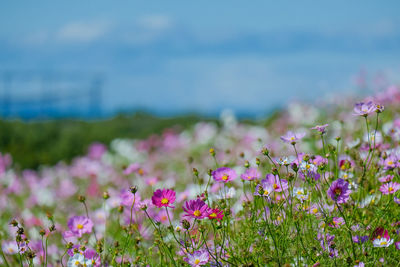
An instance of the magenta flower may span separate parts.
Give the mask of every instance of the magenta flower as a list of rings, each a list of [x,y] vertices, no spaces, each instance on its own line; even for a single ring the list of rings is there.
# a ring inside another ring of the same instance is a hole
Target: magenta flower
[[[331,224],[330,222],[329,225],[330,227],[335,228],[340,228],[340,226],[342,226],[345,222],[343,218],[341,217],[333,217]]]
[[[339,204],[348,202],[349,197],[350,193],[353,191],[349,189],[349,183],[342,179],[338,179],[333,182],[327,192],[327,193],[331,198],[331,199]]]
[[[208,218],[212,220],[215,219],[219,221],[221,221],[223,218],[224,217],[223,210],[219,210],[218,208],[214,209],[211,209],[209,214],[208,217]]]
[[[255,190],[254,195],[266,197],[270,197],[269,196],[274,190],[273,185],[270,183],[269,183],[267,179],[262,179],[260,183],[257,185]]]
[[[88,218],[84,216],[74,216],[69,219],[67,224],[69,229],[71,230],[68,232],[74,236],[81,238],[83,234],[92,232],[93,224],[93,222]]]
[[[152,203],[159,208],[164,207],[175,208],[172,205],[176,199],[176,195],[175,191],[168,189],[159,189],[155,191],[152,197]]]
[[[192,200],[186,201],[183,207],[183,210],[187,213],[183,216],[198,219],[202,219],[209,216],[209,215],[212,211],[211,210],[205,202],[199,199],[195,199],[197,200]]]
[[[379,189],[384,195],[393,194],[399,190],[400,188],[400,184],[395,182],[391,182],[381,185]]]
[[[295,133],[291,131],[288,131],[285,135],[280,137],[283,142],[289,143],[293,145],[297,143],[296,142],[302,139],[305,135],[305,133]]]
[[[258,168],[248,168],[250,169],[246,169],[246,171],[241,175],[241,179],[249,181],[260,178],[261,177],[261,173],[256,169]]]
[[[268,174],[267,174],[265,179],[266,179],[269,184],[272,185],[273,188],[275,192],[281,192],[288,189],[288,184],[287,180],[283,179],[280,179],[278,175]]]
[[[375,104],[371,101],[370,101],[366,103],[362,102],[358,103],[356,103],[354,109],[354,115],[362,116],[367,117],[370,113],[375,112],[377,108]]]
[[[322,134],[323,134],[327,131],[325,131],[327,126],[330,124],[325,124],[323,125],[316,125],[316,126],[311,128],[311,129],[315,129],[316,130]]]
[[[197,267],[208,264],[209,259],[209,255],[207,251],[205,250],[199,250],[201,251],[196,251],[190,254],[187,254],[187,257],[183,259],[191,266],[193,267]]]
[[[394,176],[392,175],[385,175],[387,176],[383,176],[377,179],[379,180],[379,181],[383,183],[387,182],[391,182],[389,181],[393,180]]]
[[[236,172],[232,169],[227,167],[220,167],[212,172],[212,175],[215,181],[220,181],[225,182],[225,183],[235,179],[237,176]]]

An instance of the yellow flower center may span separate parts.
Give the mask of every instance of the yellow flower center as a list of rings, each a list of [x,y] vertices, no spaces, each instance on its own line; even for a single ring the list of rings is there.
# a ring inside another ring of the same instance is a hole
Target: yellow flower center
[[[299,195],[302,195],[303,194],[302,191],[298,190],[300,191],[297,191],[298,196]]]
[[[193,212],[194,216],[198,217],[201,216],[201,212],[198,210],[196,210]]]
[[[161,201],[162,204],[168,204],[169,200],[167,198],[163,198]]]
[[[293,141],[296,139],[293,137],[291,137],[290,140]]]
[[[388,190],[390,193],[394,191],[393,187],[390,186],[388,189]]]
[[[339,188],[336,188],[334,191],[334,192],[336,195],[340,195],[342,192],[343,191]]]
[[[274,182],[273,188],[276,189],[278,188],[278,185],[275,183]]]
[[[195,259],[194,263],[197,264],[201,263],[200,262],[200,260],[199,259]]]
[[[79,229],[83,229],[83,225],[82,224],[78,224],[77,227]]]
[[[311,166],[308,164],[306,164],[306,169],[310,169]]]
[[[11,248],[8,248],[9,253],[13,253],[14,252],[13,248],[9,247]]]
[[[263,195],[267,196],[269,193],[269,191],[268,190],[264,190],[264,191]]]
[[[250,180],[251,178],[251,176],[248,176],[247,179]]]
[[[313,208],[312,211],[312,213],[316,214],[318,211],[318,209],[317,208]]]
[[[393,161],[388,161],[388,165],[393,165]]]
[[[387,241],[383,241],[379,244],[382,245],[387,245]]]
[[[218,217],[216,216],[218,215],[214,212],[210,214],[209,217],[214,218]]]
[[[226,181],[227,179],[228,181],[229,176],[225,174],[222,176],[222,180]]]
[[[78,262],[77,260],[75,263],[76,266],[79,266],[80,264],[79,260]]]

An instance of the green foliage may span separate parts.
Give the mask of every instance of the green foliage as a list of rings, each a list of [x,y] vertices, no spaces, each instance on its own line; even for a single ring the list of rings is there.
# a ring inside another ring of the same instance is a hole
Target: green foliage
[[[87,121],[68,119],[45,121],[40,121],[26,122],[18,120],[14,121],[0,120],[0,151],[3,153],[10,153],[14,161],[21,168],[27,168],[36,169],[41,165],[53,165],[62,160],[68,162],[73,158],[77,156],[85,153],[89,145],[94,142],[100,142],[108,145],[114,138],[144,138],[154,134],[160,134],[164,129],[174,127],[178,130],[182,130],[199,121],[205,119],[195,115],[189,115],[180,117],[166,118],[162,118],[143,113],[137,113],[133,115],[120,115],[108,120]]]

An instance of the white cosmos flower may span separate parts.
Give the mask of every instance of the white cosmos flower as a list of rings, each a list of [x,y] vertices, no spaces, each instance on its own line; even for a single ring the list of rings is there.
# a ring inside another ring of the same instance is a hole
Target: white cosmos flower
[[[85,259],[85,258],[82,254],[78,253],[76,253],[68,260],[67,265],[67,267],[79,267],[83,266],[88,267],[92,267],[93,265],[91,260],[89,259]]]
[[[293,193],[294,197],[295,197],[300,200],[303,201],[307,200],[309,198],[309,194],[306,192],[304,188],[300,188],[296,187],[293,189]]]
[[[393,239],[387,239],[384,237],[380,238],[376,238],[373,242],[374,247],[386,247],[390,246],[393,242]]]

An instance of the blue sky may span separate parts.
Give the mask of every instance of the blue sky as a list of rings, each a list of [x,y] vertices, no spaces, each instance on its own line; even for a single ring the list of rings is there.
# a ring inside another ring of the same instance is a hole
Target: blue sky
[[[3,3],[0,13],[0,70],[35,70],[74,71],[91,73],[100,72],[106,76],[102,104],[105,111],[145,109],[160,114],[173,114],[189,112],[199,112],[205,114],[216,114],[226,108],[233,109],[236,113],[255,115],[264,113],[293,99],[305,99],[311,101],[323,96],[356,90],[352,79],[362,68],[371,73],[386,72],[395,83],[399,79],[400,65],[400,30],[399,1],[205,1],[97,1],[10,1]],[[33,85],[28,89],[15,86],[14,94],[24,94],[24,90],[37,91]],[[60,89],[53,89],[56,95]]]

